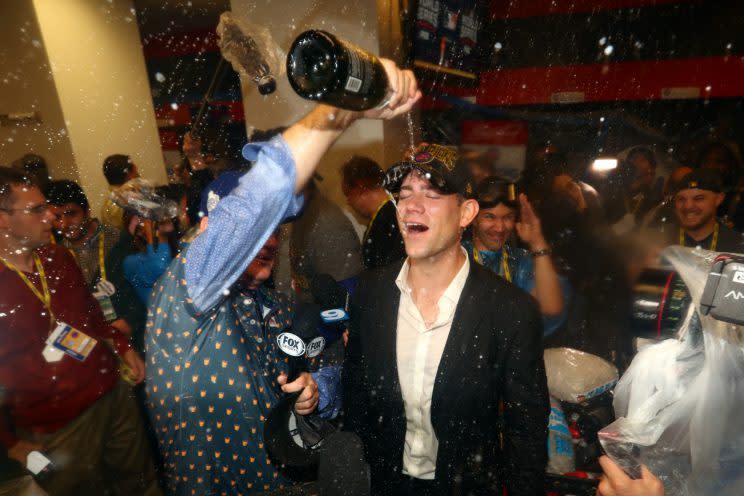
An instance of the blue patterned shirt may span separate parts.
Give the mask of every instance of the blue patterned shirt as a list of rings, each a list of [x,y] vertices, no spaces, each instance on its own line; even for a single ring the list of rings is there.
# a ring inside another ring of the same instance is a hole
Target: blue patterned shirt
[[[234,284],[283,218],[298,213],[302,199],[294,194],[295,173],[294,162],[283,139],[279,137],[266,144],[249,145],[258,151],[258,159],[252,169],[241,178],[239,185],[210,212],[208,228],[177,256],[153,289],[146,331],[146,381],[147,405],[164,463],[164,478],[168,494],[183,495],[249,494],[280,488],[286,481],[268,458],[263,441],[263,423],[268,413],[280,398],[281,390],[275,378],[287,368],[285,357],[277,348],[275,336],[291,327],[290,304],[281,294],[263,287],[253,291],[238,288]]]
[[[217,304],[253,259],[283,219],[296,216],[302,207],[302,196],[293,194],[296,178],[295,164],[288,147],[282,137],[278,136],[267,143],[247,144],[244,153],[257,153],[257,160],[252,168],[241,178],[238,186],[227,196],[221,199],[215,208],[209,213],[209,227],[193,241],[187,257],[188,262],[185,269],[188,292],[196,309],[203,311]]]
[[[154,288],[145,337],[147,362],[146,373],[147,405],[164,465],[163,472],[167,493],[177,495],[247,494],[276,489],[287,482],[270,462],[263,443],[263,423],[271,408],[278,403],[282,393],[275,378],[287,368],[285,356],[278,349],[275,336],[291,327],[290,304],[282,294],[262,287],[255,291],[233,289],[231,295],[205,313],[198,313],[189,302],[184,276],[187,254],[178,256]]]

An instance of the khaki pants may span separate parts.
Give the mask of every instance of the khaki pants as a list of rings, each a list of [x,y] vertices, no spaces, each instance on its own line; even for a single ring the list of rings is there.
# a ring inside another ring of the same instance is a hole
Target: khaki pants
[[[158,496],[162,494],[157,481],[150,448],[147,442],[141,414],[134,400],[132,388],[120,381],[113,389],[65,427],[52,434],[19,433],[19,438],[43,444],[46,456],[52,461],[54,468],[53,474],[41,484],[49,494],[55,496],[119,495],[124,496]]]

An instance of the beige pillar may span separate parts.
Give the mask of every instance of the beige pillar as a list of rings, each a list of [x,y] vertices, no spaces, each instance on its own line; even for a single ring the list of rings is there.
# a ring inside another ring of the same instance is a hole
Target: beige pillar
[[[11,116],[2,120],[0,127],[0,165],[9,165],[15,160],[28,153],[34,153],[45,157],[49,165],[51,174],[58,178],[78,179],[75,163],[66,125],[33,4],[31,0],[4,2],[0,8],[0,59],[3,65],[0,80],[0,114]],[[22,119],[22,115],[36,113],[37,119]]]
[[[405,63],[405,54],[404,37],[402,20],[411,6],[412,2],[408,0],[377,0],[380,55],[393,60],[401,66]],[[384,122],[384,140],[385,168],[400,160],[404,152],[421,141],[420,120],[420,109],[416,106],[406,118]]]
[[[88,194],[94,213],[98,212],[102,201],[107,193],[107,184],[102,173],[102,164],[105,157],[115,152],[130,155],[139,168],[142,176],[159,183],[167,181],[158,134],[154,111],[132,0],[118,0],[114,2],[82,0],[32,0],[65,121],[81,185]]]

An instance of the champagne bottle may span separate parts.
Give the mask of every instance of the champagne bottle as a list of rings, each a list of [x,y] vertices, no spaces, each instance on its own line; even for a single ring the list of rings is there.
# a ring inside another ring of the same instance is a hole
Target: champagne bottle
[[[299,35],[290,48],[287,60],[287,72],[290,83],[295,92],[306,99],[324,102],[336,107],[357,111],[365,110],[385,105],[388,95],[388,80],[383,66],[378,58],[362,49],[327,32],[316,30],[310,30]]]

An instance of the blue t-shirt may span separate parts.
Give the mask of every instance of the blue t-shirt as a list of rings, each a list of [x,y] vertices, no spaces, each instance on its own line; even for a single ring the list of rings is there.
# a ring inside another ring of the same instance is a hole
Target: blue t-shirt
[[[462,242],[471,259],[490,269],[500,276],[506,278],[502,258],[506,251],[507,261],[511,282],[523,290],[531,293],[535,287],[534,262],[533,258],[527,250],[506,245],[504,249],[496,251],[479,251],[476,258],[472,241],[464,238]],[[543,316],[544,335],[548,336],[557,330],[565,321],[567,315],[568,305],[572,292],[570,284],[566,278],[558,275],[563,298],[563,309],[560,315],[548,317]]]
[[[153,245],[147,244],[146,253],[136,253],[128,255],[123,262],[123,269],[125,277],[135,289],[139,297],[146,306],[149,301],[149,296],[153,286],[166,270],[172,258],[170,246],[166,243],[159,243],[156,249]]]

